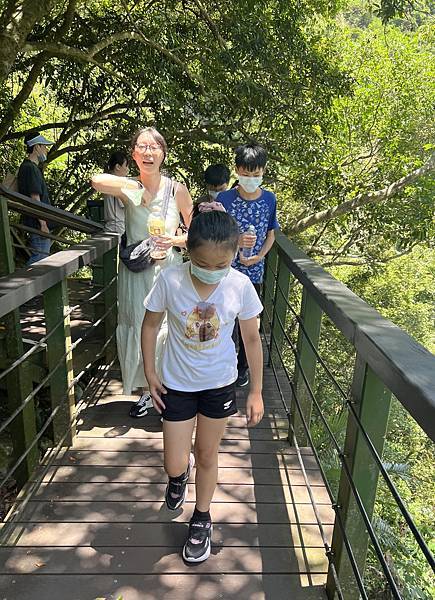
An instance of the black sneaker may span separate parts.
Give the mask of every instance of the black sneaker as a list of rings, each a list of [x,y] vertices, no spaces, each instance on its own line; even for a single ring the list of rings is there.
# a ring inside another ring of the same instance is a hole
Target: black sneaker
[[[129,413],[130,417],[139,418],[147,415],[148,409],[153,407],[152,399],[149,393],[146,393],[141,396],[139,400],[131,406]]]
[[[189,525],[189,530],[188,537],[184,545],[182,554],[184,561],[191,563],[199,563],[205,561],[210,555],[211,549],[212,521],[205,521],[195,520],[192,518]]]
[[[187,470],[182,476],[175,478],[169,478],[165,494],[165,501],[168,509],[174,511],[181,507],[187,497],[188,489],[188,485],[187,485],[191,470],[194,465],[194,457],[191,452]]]
[[[236,386],[239,387],[245,387],[249,382],[249,375],[248,370],[244,370],[239,372],[238,377],[236,381]]]

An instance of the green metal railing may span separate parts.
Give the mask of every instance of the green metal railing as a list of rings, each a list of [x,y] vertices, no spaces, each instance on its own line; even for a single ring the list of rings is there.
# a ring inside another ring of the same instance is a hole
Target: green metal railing
[[[40,444],[43,437],[49,435],[52,441],[52,452],[72,443],[80,405],[76,404],[74,392],[78,382],[88,380],[84,397],[88,398],[95,381],[95,366],[100,358],[103,368],[96,368],[98,375],[105,374],[116,359],[115,335],[117,316],[117,264],[118,236],[110,234],[98,234],[25,268],[15,270],[13,246],[9,222],[8,210],[15,210],[17,199],[9,192],[0,198],[0,368],[0,386],[7,394],[7,404],[0,419],[0,435],[8,435],[12,443],[13,451],[5,472],[0,477],[0,488],[7,488],[13,480],[18,490],[31,480],[39,463],[41,451]],[[42,294],[42,301],[38,313],[45,326],[45,333],[29,348],[22,331],[22,305]],[[70,307],[68,278],[87,265],[93,269],[92,285],[84,301]],[[102,227],[85,219],[48,207],[46,218],[86,233],[98,232]],[[78,373],[74,368],[74,358],[87,339],[97,339],[101,346]],[[89,324],[80,332],[79,337],[72,342],[70,316],[79,309],[84,309]],[[36,402],[46,390],[49,396],[49,412],[42,423],[37,417]]]
[[[383,449],[387,431],[392,393],[433,442],[435,438],[435,357],[404,332],[384,318],[302,252],[283,235],[278,233],[276,242],[267,259],[263,296],[264,308],[261,327],[269,347],[268,363],[274,372],[289,424],[289,440],[295,447],[311,446],[319,464],[336,517],[331,544],[325,537],[320,519],[318,521],[329,563],[328,577],[326,589],[328,598],[368,599],[365,570],[369,542],[379,563],[390,597],[397,599],[403,598],[394,570],[386,556],[372,523],[379,478],[383,481],[404,522],[428,565],[434,570],[434,558],[382,461]],[[354,348],[355,359],[350,390],[346,391],[318,351],[322,322],[325,316]],[[338,440],[323,409],[325,399],[316,394],[316,371],[320,368],[334,389],[347,416],[346,434]],[[339,490],[334,490],[322,465],[313,430],[313,422],[322,428],[340,464]],[[300,310],[296,310],[291,301],[300,294]]]

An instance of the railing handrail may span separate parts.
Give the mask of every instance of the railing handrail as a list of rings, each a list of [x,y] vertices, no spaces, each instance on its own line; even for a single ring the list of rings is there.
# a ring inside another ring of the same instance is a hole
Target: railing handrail
[[[431,439],[435,441],[435,356],[405,332],[381,315],[343,284],[337,280],[296,246],[282,233],[276,235],[276,244],[280,256],[288,268],[313,297],[323,311],[355,348],[358,353],[397,398]]]
[[[105,233],[99,234],[71,247],[67,250],[61,251],[35,263],[31,266],[20,269],[11,274],[0,278],[0,318],[34,297],[42,293],[66,277],[99,258],[118,244],[118,234]]]
[[[86,233],[96,233],[104,230],[103,226],[98,223],[51,205],[44,204],[12,190],[0,183],[0,196],[7,198],[8,208],[19,213],[37,218],[48,220],[61,226],[68,227],[74,230]]]

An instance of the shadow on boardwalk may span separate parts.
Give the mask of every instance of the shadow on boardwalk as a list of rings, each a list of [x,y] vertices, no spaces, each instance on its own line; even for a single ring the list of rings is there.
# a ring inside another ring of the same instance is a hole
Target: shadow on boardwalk
[[[72,448],[64,449],[52,463],[46,465],[43,481],[3,532],[5,545],[0,550],[0,597],[9,600],[44,600],[51,598],[66,600],[94,600],[98,598],[132,600],[174,599],[179,600],[237,599],[242,600],[317,600],[325,597],[323,589],[327,563],[318,527],[296,454],[286,440],[286,421],[271,374],[265,370],[265,418],[257,428],[248,431],[242,414],[231,418],[221,447],[219,481],[212,509],[214,527],[212,556],[204,564],[187,567],[180,557],[194,503],[194,486],[190,487],[188,500],[181,511],[169,512],[162,503],[166,482],[163,466],[161,425],[155,414],[135,421],[128,417],[129,404],[133,398],[122,396],[119,381],[111,379],[100,395],[99,401],[90,403],[81,413],[78,435]],[[303,459],[326,532],[331,536],[333,515],[316,463],[309,449],[303,449]],[[245,400],[243,392],[238,399],[243,414]]]

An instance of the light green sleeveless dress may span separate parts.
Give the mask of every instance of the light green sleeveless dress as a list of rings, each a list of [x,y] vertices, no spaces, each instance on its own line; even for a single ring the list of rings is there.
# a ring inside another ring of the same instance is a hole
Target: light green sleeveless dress
[[[160,270],[182,262],[181,254],[172,248],[168,253],[168,257],[163,261],[139,273],[128,270],[121,261],[119,262],[117,347],[122,376],[124,394],[129,395],[137,388],[147,386],[144,375],[141,348],[141,328],[145,310],[143,304],[144,299],[151,289]],[[162,207],[163,191],[163,185],[157,196],[148,207],[136,206],[130,199],[125,206],[125,223],[128,245],[148,238],[148,217],[155,206]],[[171,195],[166,218],[166,234],[174,235],[179,225],[180,217],[175,197]],[[158,336],[156,350],[156,360],[158,372],[166,338],[167,328],[165,318]],[[178,187],[175,183],[175,192]]]

